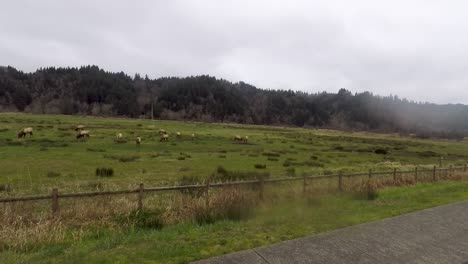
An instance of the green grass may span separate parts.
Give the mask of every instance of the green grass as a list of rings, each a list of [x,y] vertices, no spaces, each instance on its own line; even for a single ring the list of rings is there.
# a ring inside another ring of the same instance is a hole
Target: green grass
[[[390,134],[352,133],[324,130],[213,123],[203,123],[168,121],[157,121],[133,119],[3,113],[0,117],[0,163],[2,170],[0,177],[0,184],[10,184],[12,188],[10,194],[48,193],[52,187],[57,187],[63,192],[83,190],[91,182],[98,182],[106,189],[127,188],[143,182],[148,186],[170,185],[176,183],[184,176],[208,177],[219,165],[231,171],[255,171],[260,163],[274,178],[288,175],[291,167],[297,175],[304,173],[315,174],[339,170],[346,171],[365,171],[370,168],[376,170],[397,167],[412,167],[416,165],[438,165],[439,157],[445,156],[444,164],[460,165],[467,161],[466,150],[468,146],[466,141],[459,142],[444,140],[424,140],[405,138]],[[79,141],[74,138],[75,132],[72,128],[78,124],[85,124],[93,136],[85,141]],[[15,133],[21,128],[30,126],[34,128],[34,137],[21,140],[16,139]],[[96,177],[95,170],[104,167],[114,168],[114,176],[105,179]],[[158,129],[166,129],[170,134],[169,142],[159,142]],[[249,143],[243,144],[232,140],[233,135],[249,136]],[[114,143],[116,133],[123,133],[126,143]],[[133,140],[140,135],[144,141],[138,147]],[[387,154],[375,154],[376,149],[385,149]],[[182,133],[181,139],[174,137],[177,130]],[[196,140],[191,140],[190,133],[196,133]],[[48,177],[50,171],[60,176]]]
[[[201,181],[212,175],[216,180],[243,179],[260,173],[272,178],[308,174],[328,174],[338,171],[348,172],[388,170],[392,168],[409,168],[438,165],[440,156],[444,156],[444,165],[462,165],[467,159],[468,141],[428,140],[405,138],[391,134],[355,133],[326,130],[213,123],[205,123],[69,116],[5,113],[0,115],[0,196],[47,193],[55,186],[62,192],[135,188],[142,181],[146,187]],[[94,263],[137,262],[180,263],[326,231],[468,198],[468,182],[437,182],[405,187],[393,187],[379,190],[376,199],[370,201],[349,193],[324,195],[319,197],[300,198],[278,187],[264,195],[270,200],[261,204],[248,218],[241,220],[222,220],[209,224],[200,225],[190,221],[160,227],[156,220],[155,228],[137,226],[123,226],[117,228],[110,223],[91,222],[83,226],[77,223],[63,226],[64,237],[52,242],[45,239],[31,242],[24,248],[14,248],[0,252],[0,263]],[[80,141],[74,138],[75,132],[72,128],[79,124],[85,124],[92,135],[88,140]],[[34,127],[34,137],[18,140],[15,132],[24,127]],[[145,207],[151,202],[164,204],[170,195],[162,195],[152,199],[145,198]],[[166,129],[170,134],[169,142],[159,142],[158,129]],[[50,205],[43,202],[42,207],[33,205],[28,212],[48,212]],[[233,135],[249,136],[249,143],[239,143],[232,140]],[[123,143],[114,143],[116,133],[124,133]],[[140,135],[143,141],[138,147],[133,140]],[[61,208],[73,208],[61,200]],[[101,174],[102,167],[113,172]],[[182,134],[181,139],[174,136],[179,130]],[[197,135],[194,141],[190,136],[193,132]],[[332,184],[336,190],[336,180]],[[135,206],[131,200],[129,206]]]
[[[317,197],[312,196],[296,200],[282,200],[271,206],[264,205],[258,208],[250,219],[239,221],[221,221],[206,225],[198,225],[190,223],[183,223],[161,228],[134,228],[119,232],[103,229],[86,231],[82,240],[74,241],[69,237],[60,243],[42,243],[23,251],[4,251],[0,253],[0,263],[113,263],[131,263],[140,262],[163,263],[184,263],[194,260],[259,246],[336,229],[347,226],[380,219],[468,198],[468,182],[436,182],[404,187],[393,187],[380,190],[377,199],[370,201],[351,193],[333,194]]]

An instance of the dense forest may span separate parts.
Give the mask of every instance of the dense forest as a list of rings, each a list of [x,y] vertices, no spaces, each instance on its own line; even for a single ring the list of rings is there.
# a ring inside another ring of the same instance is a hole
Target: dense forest
[[[105,71],[96,66],[84,66],[79,68],[42,68],[32,73],[25,73],[12,67],[0,67],[0,112],[22,111],[34,113],[95,115],[108,116],[126,116],[136,118],[151,118],[213,122],[227,122],[332,128],[350,130],[363,130],[409,134],[416,134],[421,137],[443,137],[460,139],[468,133],[468,105],[440,105],[410,101],[393,96],[381,97],[368,92],[354,94],[342,88],[336,93],[321,92],[312,94],[288,90],[278,90],[260,89],[243,82],[235,83],[209,76],[193,76],[184,78],[168,77],[153,79],[136,74],[133,78],[122,72],[116,73]]]

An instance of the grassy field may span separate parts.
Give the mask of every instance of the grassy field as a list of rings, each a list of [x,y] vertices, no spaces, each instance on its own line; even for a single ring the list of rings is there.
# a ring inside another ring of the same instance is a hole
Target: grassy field
[[[0,251],[0,263],[182,263],[211,256],[269,244],[280,241],[331,230],[346,226],[375,220],[459,200],[468,199],[468,182],[440,182],[421,184],[405,187],[392,187],[381,190],[377,198],[370,201],[354,194],[333,194],[317,197],[311,196],[302,199],[290,200],[283,200],[271,205],[260,206],[249,218],[238,221],[227,220],[203,225],[199,225],[188,222],[173,225],[160,229],[141,227],[117,230],[110,228],[89,228],[81,234],[81,238],[77,239],[77,231],[69,227],[57,243],[44,239],[38,242],[30,242],[28,246],[21,249]]]
[[[337,171],[364,171],[370,168],[377,170],[425,165],[438,165],[440,156],[444,156],[444,164],[462,165],[467,159],[468,141],[420,140],[391,135],[364,133],[347,133],[338,131],[229,124],[214,124],[186,122],[68,116],[17,114],[0,114],[0,164],[2,169],[0,184],[12,194],[48,193],[53,186],[63,191],[91,190],[98,186],[102,189],[133,188],[142,181],[147,186],[158,186],[178,183],[183,176],[195,177],[202,180],[209,176],[220,166],[232,171],[268,171],[273,178],[287,175],[322,174]],[[84,123],[93,136],[85,141],[76,140],[73,127]],[[17,139],[16,132],[23,127],[34,127],[33,138]],[[96,168],[113,168],[113,177],[96,177]],[[170,134],[169,142],[159,142],[158,129],[166,129]],[[244,144],[231,140],[234,135],[249,136],[249,142]],[[123,133],[126,143],[114,143],[116,133]],[[142,146],[136,147],[135,136],[142,136]],[[256,169],[255,164],[266,165],[266,169]],[[386,154],[375,154],[378,149],[385,150]],[[175,136],[176,131],[183,133],[180,139]],[[189,138],[192,133],[196,134],[196,140]]]
[[[406,169],[438,165],[440,157],[444,157],[444,166],[466,164],[468,141],[425,140],[402,137],[392,134],[355,133],[326,130],[277,127],[89,117],[18,114],[0,114],[0,197],[49,193],[53,186],[64,192],[134,188],[142,181],[147,186],[160,186],[177,184],[186,179],[197,179],[201,181],[220,171],[227,175],[253,175],[257,172],[265,172],[275,177],[327,174],[339,171],[346,172],[373,170]],[[208,204],[203,194],[176,192],[145,194],[144,211],[136,211],[136,195],[85,198],[70,200],[60,199],[60,218],[50,217],[50,201],[8,204],[0,204],[0,263],[184,263],[193,260],[263,245],[383,218],[468,198],[467,175],[454,173],[451,181],[416,183],[411,180],[398,187],[380,187],[369,200],[368,190],[337,192],[337,179],[311,182],[306,193],[302,192],[302,181],[267,186],[262,201],[255,186],[210,191]],[[85,141],[75,139],[73,127],[83,123],[93,136]],[[23,127],[34,127],[34,137],[18,140],[15,133]],[[158,129],[166,129],[170,134],[169,142],[159,142]],[[96,168],[112,168],[114,175],[105,177],[96,174]],[[248,144],[231,140],[234,135],[249,136]],[[115,143],[116,133],[123,133],[125,142]],[[135,136],[141,136],[143,140],[140,146],[135,145]],[[319,193],[322,184],[331,186],[328,191]],[[350,178],[345,181],[345,185],[357,183]],[[175,136],[176,131],[182,133],[181,139]],[[193,133],[197,134],[194,141],[189,137]],[[420,174],[430,180],[433,176]]]

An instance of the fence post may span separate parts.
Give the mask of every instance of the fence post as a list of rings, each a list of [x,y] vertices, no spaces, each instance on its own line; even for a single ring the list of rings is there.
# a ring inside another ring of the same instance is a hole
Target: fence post
[[[143,200],[144,184],[142,183],[139,184],[138,201],[138,210],[140,210],[140,212],[143,208]]]
[[[52,213],[53,217],[56,217],[58,215],[59,211],[58,191],[58,188],[54,188],[52,189],[51,198],[52,198],[51,205]]]
[[[418,181],[418,169],[419,168],[415,167],[415,183],[419,182]]]
[[[205,197],[205,201],[207,208],[209,205],[209,197],[210,181],[210,177],[208,177],[206,181],[206,186]]]
[[[264,196],[264,178],[263,173],[261,176],[260,174],[259,181],[259,196],[260,200],[263,200]]]
[[[338,189],[341,193],[342,191],[342,172],[339,172],[338,179]]]
[[[306,175],[307,174],[303,173],[303,194],[305,194],[307,190],[306,189],[307,182],[306,181]]]
[[[395,184],[397,180],[396,179],[396,173],[397,169],[395,167],[393,170],[393,180],[394,184]]]
[[[433,176],[432,174],[433,177],[433,181],[436,181],[436,166],[434,166],[433,169]]]

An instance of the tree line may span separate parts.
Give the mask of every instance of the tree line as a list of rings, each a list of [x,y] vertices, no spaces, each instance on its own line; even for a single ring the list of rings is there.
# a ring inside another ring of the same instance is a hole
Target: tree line
[[[234,83],[206,75],[181,78],[177,77],[168,77],[152,79],[137,74],[133,77],[121,72],[108,72],[96,66],[83,66],[79,68],[43,68],[31,73],[25,73],[12,67],[0,67],[0,111],[17,111],[46,114],[70,114],[109,116],[124,116],[136,118],[151,118],[213,122],[234,122],[238,123],[330,128],[348,130],[387,132],[394,132],[406,134],[415,134],[420,137],[440,137],[462,139],[468,132],[468,106],[457,104],[440,105],[410,101],[394,96],[379,96],[368,92],[354,93],[342,88],[336,93],[321,92],[309,93],[287,90],[260,89],[243,82]]]

